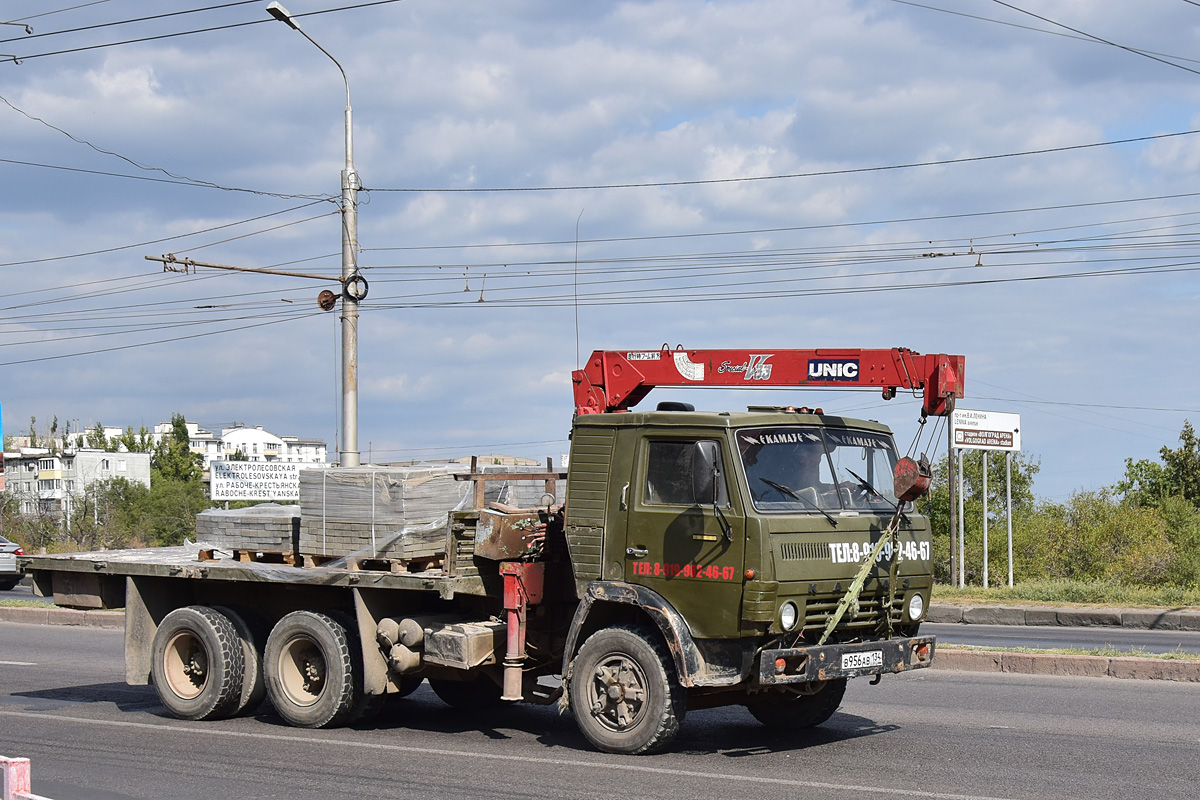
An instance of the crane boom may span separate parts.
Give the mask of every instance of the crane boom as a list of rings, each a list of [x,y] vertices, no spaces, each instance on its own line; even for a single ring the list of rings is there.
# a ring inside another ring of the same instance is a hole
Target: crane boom
[[[878,388],[888,400],[899,390],[924,390],[923,412],[929,416],[945,416],[953,410],[955,399],[963,396],[964,356],[942,354],[923,355],[904,348],[878,349],[813,349],[809,350],[725,349],[671,350],[665,347],[657,350],[594,351],[584,368],[572,373],[577,414],[627,411],[657,386],[729,387]]]

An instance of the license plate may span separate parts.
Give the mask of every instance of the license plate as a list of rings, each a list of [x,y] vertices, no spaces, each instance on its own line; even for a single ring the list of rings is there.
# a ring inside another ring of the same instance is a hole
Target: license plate
[[[875,650],[866,652],[844,653],[842,656],[841,666],[843,670],[874,667],[880,667],[883,665],[882,650]]]

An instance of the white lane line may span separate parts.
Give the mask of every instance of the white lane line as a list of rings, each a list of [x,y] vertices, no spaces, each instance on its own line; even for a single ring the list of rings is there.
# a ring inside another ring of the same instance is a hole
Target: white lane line
[[[0,660],[0,665],[15,666],[35,666],[38,664],[35,662],[11,661]]]
[[[599,770],[654,774],[683,778],[702,778],[741,783],[909,797],[934,798],[938,800],[1013,800],[992,796],[936,792],[925,789],[909,789],[887,786],[871,786],[686,770],[627,763],[631,756],[623,760],[577,761],[579,760],[515,755],[481,753],[476,751],[352,741],[337,739],[235,731],[179,725],[82,718],[56,714],[0,710],[0,717],[35,718],[44,721],[62,721],[66,723],[151,730],[157,733],[174,732],[193,737],[199,735],[284,742],[291,744],[309,744],[323,747],[336,746],[388,752],[446,756],[462,759],[479,759],[565,767],[588,768]]]

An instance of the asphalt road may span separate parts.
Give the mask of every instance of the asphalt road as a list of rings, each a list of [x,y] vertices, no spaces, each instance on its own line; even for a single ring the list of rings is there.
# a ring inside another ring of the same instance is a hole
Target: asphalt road
[[[987,798],[1194,798],[1200,778],[1200,694],[1192,684],[925,671],[887,678],[876,687],[853,680],[841,711],[818,730],[782,736],[763,728],[741,707],[691,712],[671,752],[651,757],[617,757],[591,751],[568,715],[546,708],[520,706],[486,714],[455,711],[441,704],[426,687],[388,707],[387,716],[352,729],[313,731],[288,728],[265,706],[253,717],[204,724],[166,718],[151,688],[123,684],[121,631],[0,623],[0,754],[32,758],[35,792],[60,800],[116,800],[120,798],[286,798],[296,800],[336,797],[507,798],[826,798],[932,797],[980,800]]]
[[[1106,627],[1081,627],[984,625],[951,623],[922,623],[920,633],[937,635],[940,644],[956,644],[1003,648],[1026,647],[1044,649],[1059,648],[1141,650],[1151,653],[1164,653],[1178,650],[1200,654],[1200,632],[1147,630]]]

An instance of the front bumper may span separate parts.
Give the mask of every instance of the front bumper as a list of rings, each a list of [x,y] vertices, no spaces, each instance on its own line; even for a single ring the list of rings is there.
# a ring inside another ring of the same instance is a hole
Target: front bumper
[[[869,675],[892,674],[931,666],[934,655],[936,636],[921,636],[845,644],[766,650],[760,654],[758,664],[758,682],[762,685],[774,685],[803,683]]]

